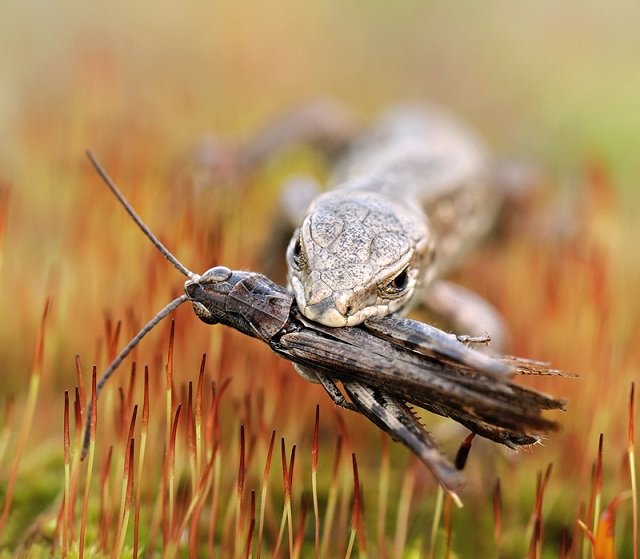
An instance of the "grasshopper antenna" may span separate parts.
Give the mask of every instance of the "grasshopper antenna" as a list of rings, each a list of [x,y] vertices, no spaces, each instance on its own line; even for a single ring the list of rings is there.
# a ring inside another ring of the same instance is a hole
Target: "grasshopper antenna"
[[[96,159],[91,150],[87,150],[86,155],[95,169],[108,187],[116,197],[127,212],[132,218],[138,226],[154,245],[179,272],[191,279],[197,279],[199,276],[186,268],[161,242],[151,231],[137,214],[124,196],[100,164]]]
[[[89,149],[86,154],[93,166],[106,184],[145,235],[175,268],[190,279],[199,279],[198,275],[193,273],[180,263],[178,259],[162,244],[141,219],[102,167]],[[146,334],[150,331],[163,319],[184,302],[189,300],[187,294],[183,294],[168,304],[155,315],[134,337],[121,351],[105,371],[96,385],[96,399],[103,387],[121,363],[138,344]],[[94,411],[90,400],[87,406],[84,437],[81,458],[85,458],[88,451],[91,439],[91,422]]]
[[[96,399],[103,387],[121,363],[148,332],[152,330],[158,323],[184,302],[188,301],[188,295],[182,294],[168,304],[151,319],[119,353],[102,375],[96,385]],[[81,459],[85,458],[89,447],[91,434],[90,431],[91,420],[93,411],[91,400],[87,405],[87,411],[85,425],[85,431]]]

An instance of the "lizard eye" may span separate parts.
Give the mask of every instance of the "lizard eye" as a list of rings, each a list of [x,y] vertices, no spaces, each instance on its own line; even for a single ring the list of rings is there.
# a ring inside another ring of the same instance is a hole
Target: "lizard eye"
[[[290,260],[293,267],[298,271],[302,269],[304,265],[304,257],[300,237],[298,237],[295,242],[291,250],[291,256]]]
[[[405,291],[409,284],[409,280],[408,265],[398,274],[385,285],[381,290],[383,294],[388,295],[398,295]]]

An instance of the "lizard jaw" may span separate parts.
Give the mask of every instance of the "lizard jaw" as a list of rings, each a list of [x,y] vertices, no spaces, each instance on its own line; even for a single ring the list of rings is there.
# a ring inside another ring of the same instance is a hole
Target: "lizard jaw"
[[[306,305],[299,307],[304,316],[309,319],[327,326],[332,327],[357,326],[369,318],[374,317],[382,317],[393,313],[401,307],[401,305],[389,304],[384,304],[367,306],[352,314],[346,315],[340,312],[333,304],[331,297],[319,303],[311,305]]]
[[[318,322],[326,326],[333,327],[343,327],[348,325],[350,317],[346,317],[339,312],[336,308],[329,305],[318,306],[322,304],[317,304],[315,305],[306,305],[301,311],[305,316],[311,320]]]
[[[399,311],[405,301],[400,300],[392,301],[380,301],[361,308],[355,312],[348,312],[340,309],[340,305],[333,296],[329,296],[319,302],[311,304],[307,303],[301,282],[295,277],[291,279],[290,285],[293,289],[297,305],[303,315],[310,320],[314,321],[329,327],[335,327],[356,326],[362,323],[367,319],[373,317],[382,317]]]

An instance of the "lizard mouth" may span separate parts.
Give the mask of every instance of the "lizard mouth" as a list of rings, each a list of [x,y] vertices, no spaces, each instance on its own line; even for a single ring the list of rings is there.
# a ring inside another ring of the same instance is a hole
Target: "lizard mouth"
[[[365,307],[353,312],[349,309],[343,312],[336,308],[335,301],[330,297],[318,303],[299,305],[300,310],[306,318],[330,327],[335,327],[356,326],[362,323],[368,318],[385,316],[395,311],[393,305],[385,304],[376,304]]]
[[[382,317],[398,311],[404,302],[401,298],[394,301],[384,301],[379,299],[368,305],[355,310],[347,304],[344,309],[338,302],[335,297],[331,295],[315,303],[308,303],[302,284],[297,278],[292,277],[290,285],[293,290],[298,308],[306,318],[329,327],[335,327],[356,326],[362,323],[367,319],[373,317]]]
[[[343,314],[334,306],[332,299],[328,299],[319,303],[300,307],[303,314],[306,318],[330,327],[356,326],[362,323],[368,318],[385,316],[395,311],[387,304],[377,305],[373,305],[363,308],[352,314]]]
[[[331,304],[331,300],[326,300],[318,303],[301,307],[301,311],[306,318],[330,327],[343,327],[349,325],[349,319],[353,317],[346,316],[341,313]]]

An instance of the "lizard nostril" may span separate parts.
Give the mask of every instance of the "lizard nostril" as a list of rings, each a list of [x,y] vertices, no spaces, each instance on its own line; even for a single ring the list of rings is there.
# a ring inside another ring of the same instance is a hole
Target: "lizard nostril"
[[[355,309],[353,302],[350,297],[346,294],[340,294],[342,295],[333,299],[333,305],[336,311],[343,317],[349,317],[354,313]]]

